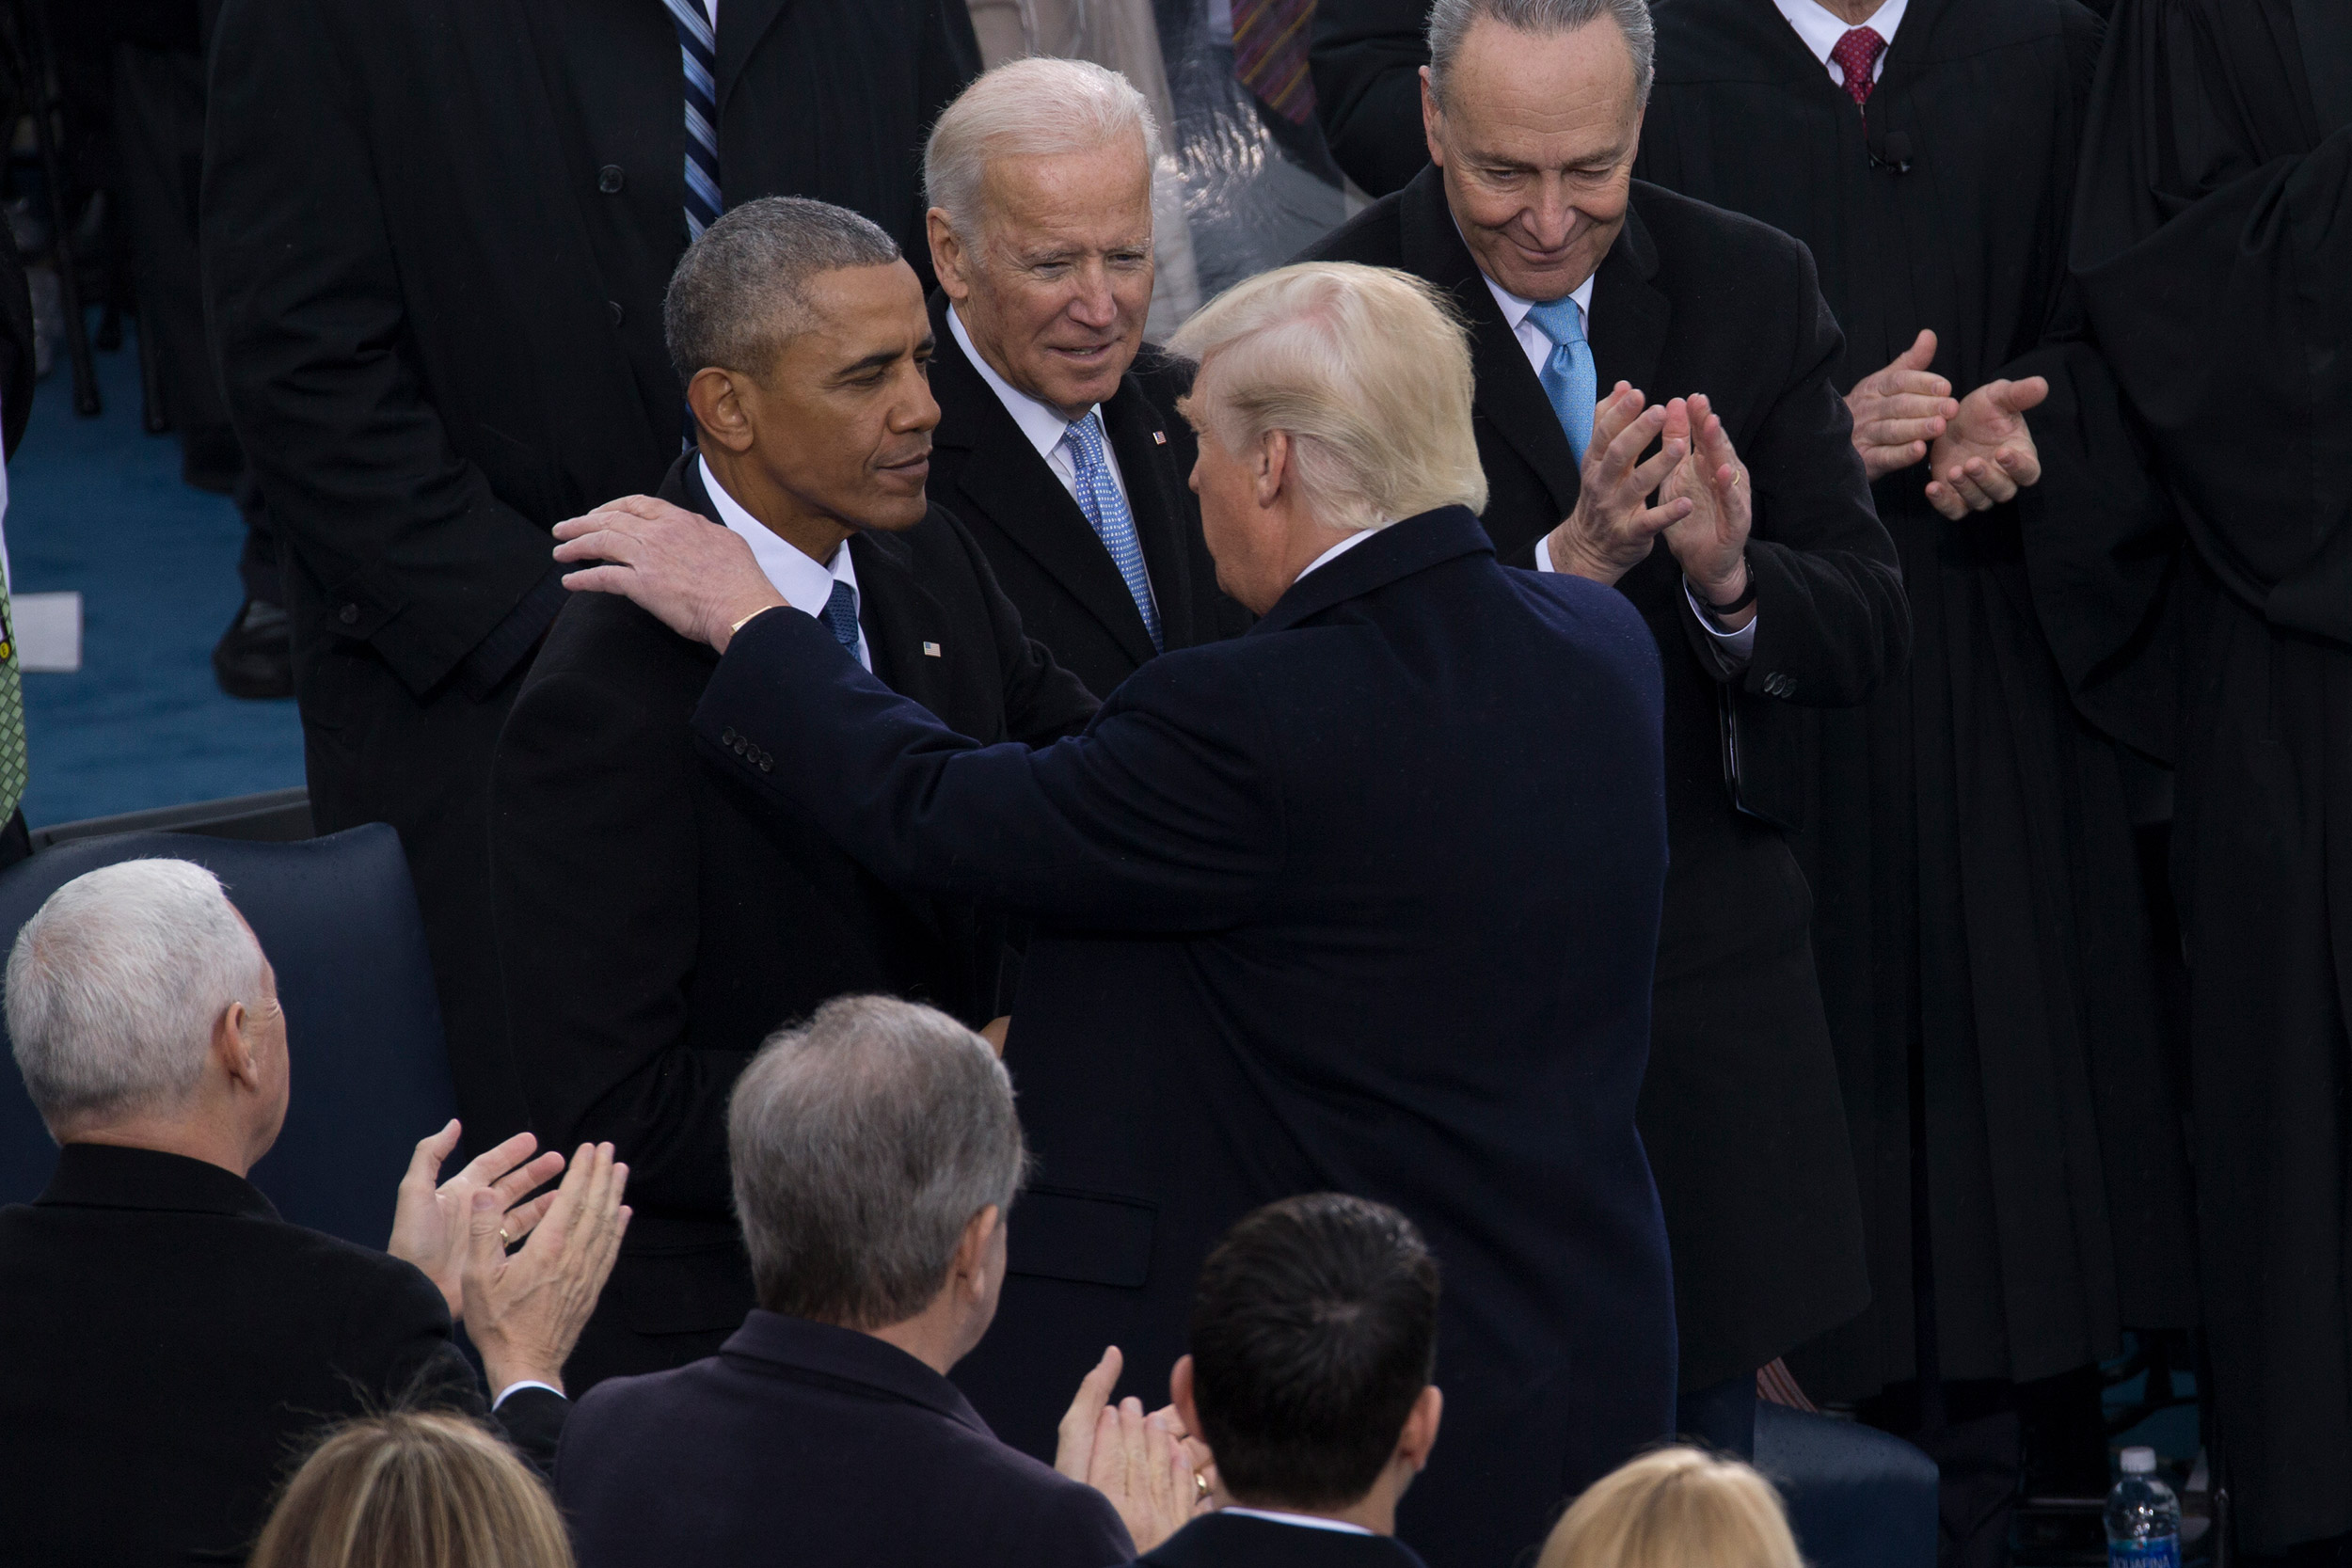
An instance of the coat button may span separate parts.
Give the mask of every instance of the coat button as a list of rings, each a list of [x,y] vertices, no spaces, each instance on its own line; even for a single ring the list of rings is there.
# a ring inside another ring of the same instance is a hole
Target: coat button
[[[1780,698],[1787,698],[1794,689],[1794,681],[1784,673],[1775,672],[1768,675],[1763,683],[1763,689],[1767,694]]]
[[[355,603],[346,603],[341,609],[339,615],[340,622],[346,626],[356,625],[360,616],[359,607]]]
[[[599,170],[597,178],[597,188],[599,192],[609,195],[620,193],[624,188],[626,177],[623,168],[616,165],[606,165]]]
[[[759,768],[763,774],[772,772],[772,759],[763,755],[759,763]]]
[[[731,727],[723,730],[722,740],[723,746],[732,746],[736,737],[736,734]]]
[[[616,327],[621,326],[624,317],[624,309],[619,301],[608,301],[612,325]]]

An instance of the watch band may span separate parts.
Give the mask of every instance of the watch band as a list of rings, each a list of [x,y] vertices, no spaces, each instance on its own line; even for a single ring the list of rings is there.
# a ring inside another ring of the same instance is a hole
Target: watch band
[[[1751,565],[1747,570],[1744,589],[1732,602],[1717,603],[1702,594],[1696,595],[1708,611],[1719,618],[1738,611],[1756,602],[1758,595],[1756,576]]]

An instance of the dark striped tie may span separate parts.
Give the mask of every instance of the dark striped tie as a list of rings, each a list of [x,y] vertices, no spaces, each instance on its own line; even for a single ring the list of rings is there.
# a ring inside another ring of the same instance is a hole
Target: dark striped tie
[[[1315,93],[1309,72],[1309,48],[1316,0],[1232,0],[1236,76],[1266,105],[1295,124],[1304,125],[1315,107]]]
[[[664,0],[680,40],[684,77],[686,141],[684,213],[689,242],[697,239],[723,211],[715,82],[715,32],[701,0]]]

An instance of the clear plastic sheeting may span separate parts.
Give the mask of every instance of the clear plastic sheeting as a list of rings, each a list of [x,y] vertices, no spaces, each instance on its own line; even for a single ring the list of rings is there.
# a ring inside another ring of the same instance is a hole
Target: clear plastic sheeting
[[[1246,277],[1284,263],[1343,219],[1347,210],[1341,174],[1332,163],[1311,115],[1300,125],[1264,105],[1236,75],[1232,0],[973,0],[969,8],[988,65],[1031,55],[1084,58],[1120,71],[1143,93],[1162,125],[1164,149],[1153,189],[1156,282],[1149,335],[1162,341],[1205,299]]]

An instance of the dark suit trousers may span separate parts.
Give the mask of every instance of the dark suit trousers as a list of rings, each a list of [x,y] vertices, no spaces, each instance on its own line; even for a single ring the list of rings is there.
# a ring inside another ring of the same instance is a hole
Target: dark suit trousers
[[[504,1006],[497,957],[488,857],[489,775],[495,742],[531,661],[526,657],[481,702],[447,682],[421,700],[364,644],[339,641],[329,649],[296,649],[297,696],[304,725],[306,768],[314,828],[322,835],[369,822],[387,822],[399,832],[416,888],[434,969],[455,1092],[465,1131],[461,1160],[526,1127],[528,1116],[505,1041]]]

